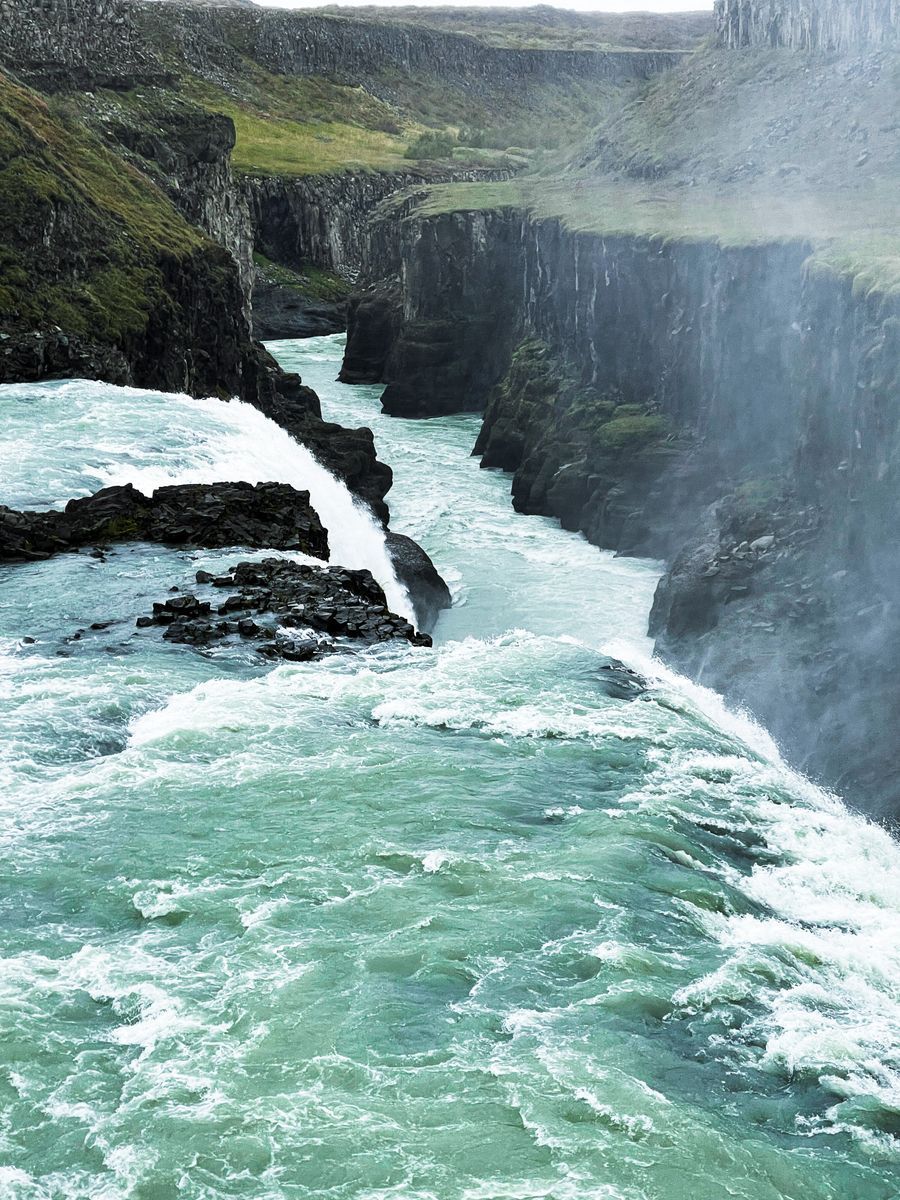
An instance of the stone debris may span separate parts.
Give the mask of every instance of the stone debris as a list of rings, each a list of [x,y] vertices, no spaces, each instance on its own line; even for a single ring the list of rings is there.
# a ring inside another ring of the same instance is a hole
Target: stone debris
[[[401,639],[418,646],[431,646],[431,637],[417,633],[408,620],[389,611],[384,593],[369,571],[338,567],[322,568],[273,557],[257,562],[241,562],[226,575],[216,576],[201,570],[196,573],[197,586],[208,589],[208,599],[186,592],[153,604],[153,613],[137,618],[137,628],[164,627],[167,641],[203,647],[228,643],[253,642],[263,657],[303,662],[347,648],[346,641],[365,645]],[[217,599],[216,591],[228,593]]]

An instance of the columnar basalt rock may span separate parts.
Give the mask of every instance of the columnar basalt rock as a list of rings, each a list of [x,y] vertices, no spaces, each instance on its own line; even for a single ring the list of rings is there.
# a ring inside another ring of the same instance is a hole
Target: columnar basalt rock
[[[391,96],[390,71],[421,73],[439,79],[466,80],[468,88],[476,94],[567,79],[615,83],[646,78],[678,61],[680,51],[512,49],[487,45],[475,38],[420,26],[375,22],[309,12],[294,13],[248,7],[109,0],[2,0],[0,7],[0,58],[22,72],[27,81],[42,88],[132,85],[136,82],[160,83],[171,80],[171,71],[160,48],[168,46],[193,67],[212,74],[223,66],[236,67],[244,53],[279,74],[320,75],[357,85],[364,80],[387,97]]]
[[[417,633],[410,623],[389,610],[384,593],[369,571],[337,567],[320,568],[279,558],[268,558],[258,562],[242,562],[220,577],[205,571],[196,572],[196,588],[155,603],[151,614],[137,618],[137,628],[164,627],[166,640],[199,648],[250,646],[267,659],[305,662],[355,647],[399,640],[419,646],[431,646],[431,637]]]
[[[227,250],[238,269],[243,299],[244,316],[249,320],[253,270],[253,227],[247,198],[232,172],[231,153],[235,144],[234,121],[222,114],[209,113],[173,98],[166,107],[159,107],[150,115],[112,104],[107,112],[99,105],[94,124],[110,145],[124,152],[125,157],[156,182],[186,219]]]
[[[662,50],[579,50],[538,48],[523,50],[493,46],[467,35],[445,32],[422,25],[379,22],[321,13],[181,5],[163,18],[190,60],[199,61],[198,55],[219,55],[223,61],[238,48],[272,70],[292,75],[321,75],[357,86],[361,81],[386,98],[392,98],[391,72],[411,73],[459,82],[464,79],[470,92],[484,96],[505,89],[571,79],[617,84],[646,78],[677,63],[683,52]],[[159,27],[159,4],[142,4],[139,19],[144,28]]]
[[[383,201],[399,192],[429,184],[445,182],[502,180],[510,177],[510,170],[498,169],[421,167],[404,171],[356,171],[298,176],[248,176],[242,182],[242,192],[252,217],[256,249],[272,260],[299,269],[310,264],[354,280],[359,273],[368,244],[368,219]]]
[[[900,3],[896,0],[716,0],[715,13],[717,39],[730,50],[751,46],[787,47],[802,50],[846,50],[895,46],[900,44]]]
[[[134,19],[134,8],[121,0],[0,0],[0,62],[5,61],[32,85],[51,91],[61,88],[115,87],[170,83],[174,77],[157,51],[149,45]]]

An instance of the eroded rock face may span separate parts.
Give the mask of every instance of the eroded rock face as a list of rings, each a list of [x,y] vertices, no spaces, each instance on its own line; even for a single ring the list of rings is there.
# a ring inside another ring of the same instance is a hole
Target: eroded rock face
[[[757,507],[733,495],[710,507],[660,583],[650,621],[658,653],[678,669],[764,719],[768,731],[796,764],[812,777],[840,790],[850,804],[895,821],[900,772],[894,735],[900,718],[896,648],[900,641],[900,617],[890,583],[847,554],[832,517],[821,505],[807,505],[794,493]]]
[[[402,318],[401,300],[398,287],[388,286],[366,293],[354,295],[349,302],[347,318],[348,328],[346,347],[338,379],[342,382],[352,384],[377,383],[384,380],[387,359],[397,338]]]
[[[900,43],[900,8],[895,0],[716,0],[715,15],[717,36],[720,43],[732,49],[750,46],[781,46],[804,50],[838,50],[883,47]]]
[[[452,601],[449,589],[426,551],[408,536],[388,531],[385,541],[399,582],[407,589],[413,604],[420,629],[431,632],[441,612],[451,607]]]
[[[522,223],[520,214],[509,212],[446,213],[425,219],[399,220],[403,210],[387,212],[371,231],[370,261],[398,265],[403,277],[402,295],[394,280],[375,285],[350,303],[347,354],[340,378],[345,382],[382,381],[387,384],[382,398],[383,410],[395,416],[424,417],[482,409],[491,388],[503,373],[515,341],[520,308]]]
[[[328,301],[310,298],[287,286],[269,282],[257,272],[252,291],[253,330],[256,337],[263,340],[316,337],[341,332],[346,327],[347,300]]]
[[[152,616],[138,618],[137,627],[163,626],[168,641],[202,647],[231,643],[250,643],[264,658],[306,661],[330,654],[345,646],[400,640],[421,646],[432,645],[429,636],[417,633],[405,619],[389,611],[384,593],[369,571],[316,567],[271,557],[260,562],[242,562],[219,578],[203,571],[196,573],[198,588],[154,604]]]
[[[107,487],[88,497],[70,501],[63,512],[19,512],[0,505],[0,562],[32,561],[84,546],[139,540],[175,545],[213,548],[237,545],[297,550],[319,558],[329,558],[327,533],[309,502],[309,493],[281,483],[219,483],[176,485],[159,488],[149,498],[130,485]]]

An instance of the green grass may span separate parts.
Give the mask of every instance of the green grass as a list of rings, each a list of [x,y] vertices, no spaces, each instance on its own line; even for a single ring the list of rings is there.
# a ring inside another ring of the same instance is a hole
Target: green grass
[[[399,169],[403,164],[404,142],[390,135],[339,123],[302,124],[275,118],[264,118],[257,114],[233,107],[228,113],[235,123],[237,139],[233,157],[234,166],[238,171],[249,174],[298,175],[366,168],[373,169]]]
[[[383,70],[377,80],[378,89],[394,96],[397,106],[419,127],[454,130],[477,129],[482,133],[481,147],[502,150],[515,146],[530,149],[556,150],[582,142],[592,128],[621,103],[628,89],[596,81],[589,82],[572,78],[559,82],[548,81],[534,82],[513,92],[507,91],[483,95],[468,88],[425,76],[414,77],[398,70]]]
[[[667,431],[666,419],[657,414],[630,414],[615,417],[600,426],[597,431],[597,442],[599,449],[607,453],[620,454],[630,453],[642,448],[664,436]]]
[[[109,151],[69,115],[63,102],[50,103],[0,73],[0,322],[9,327],[45,328],[56,324],[68,332],[116,343],[144,329],[150,310],[165,297],[165,286],[159,267],[161,255],[180,258],[208,245],[200,232],[185,222],[167,199],[149,180]]]
[[[315,266],[307,265],[301,272],[272,261],[257,251],[253,255],[254,262],[268,281],[283,287],[287,287],[307,297],[334,302],[346,299],[352,291],[351,285],[339,276]]]
[[[227,114],[235,123],[236,141],[233,157],[235,169],[246,174],[311,174],[351,169],[394,170],[403,168],[423,141],[433,143],[439,152],[428,155],[429,161],[459,161],[461,148],[466,162],[476,166],[522,167],[522,154],[508,156],[506,148],[514,145],[527,153],[539,147],[558,147],[582,139],[622,96],[621,89],[574,80],[531,87],[514,102],[476,95],[465,87],[400,72],[382,72],[377,83],[378,90],[395,97],[391,104],[360,86],[352,87],[321,78],[274,75],[246,57],[226,88],[192,75],[181,77],[180,94],[211,112]],[[479,147],[455,147],[460,132],[478,130]]]
[[[563,183],[532,176],[501,182],[459,183],[433,186],[415,211],[426,216],[451,211],[522,209],[539,218],[558,218],[571,231],[616,236],[638,236],[663,242],[712,240],[726,247],[806,240],[813,250],[809,269],[826,269],[853,278],[855,289],[891,293],[900,289],[900,233],[891,220],[897,206],[894,185],[871,186],[864,194],[837,193],[817,195],[815,206],[799,209],[794,195],[752,193],[713,194],[612,178],[591,180],[575,176]]]
[[[182,93],[209,111],[228,115],[234,122],[236,134],[233,163],[237,171],[249,174],[279,174],[298,175],[355,169],[398,169],[404,165],[404,150],[417,128],[400,116],[394,108],[369,94],[363,87],[348,87],[324,79],[276,76],[245,59],[236,96],[192,75],[183,78]]]

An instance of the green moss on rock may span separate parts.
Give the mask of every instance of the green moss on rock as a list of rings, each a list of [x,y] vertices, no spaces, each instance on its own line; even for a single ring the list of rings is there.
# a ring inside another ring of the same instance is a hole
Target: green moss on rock
[[[655,414],[638,415],[631,413],[615,417],[598,428],[597,433],[597,447],[605,453],[633,453],[664,436],[667,430],[667,424],[662,416]]]
[[[226,257],[181,217],[164,194],[146,177],[114,154],[72,116],[64,99],[50,102],[0,72],[0,322],[6,331],[61,328],[65,333],[119,348],[145,330],[152,311],[176,304],[167,289],[178,265],[200,251]]]

